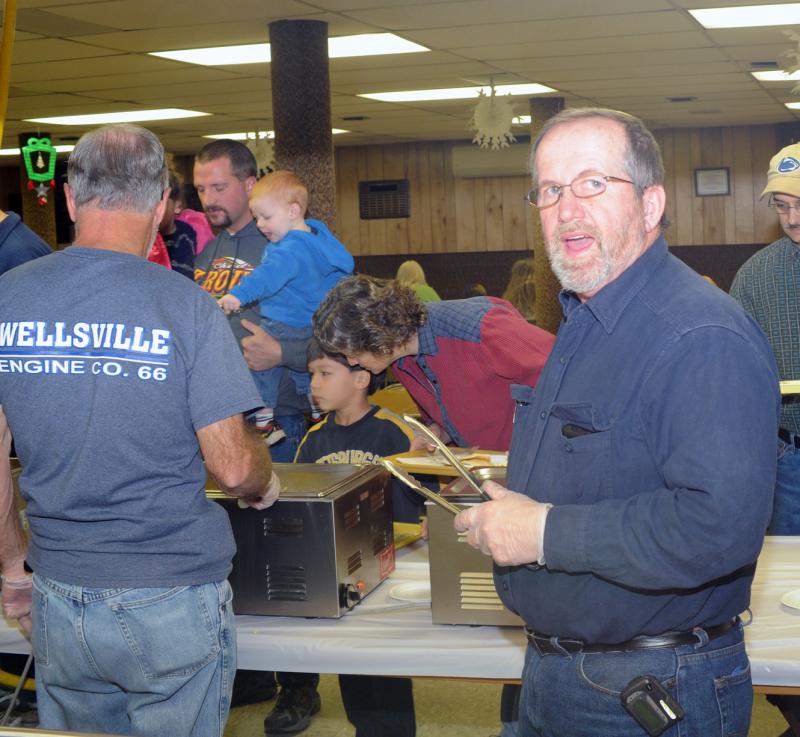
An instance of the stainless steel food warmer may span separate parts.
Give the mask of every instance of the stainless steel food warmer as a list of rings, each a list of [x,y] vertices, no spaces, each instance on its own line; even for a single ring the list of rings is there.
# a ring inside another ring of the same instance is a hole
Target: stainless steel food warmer
[[[393,571],[395,566],[390,477],[384,469],[374,465],[274,464],[282,486],[279,500],[267,510],[240,509],[236,500],[221,493],[210,479],[207,494],[224,506],[229,515],[237,545],[230,581],[234,592],[233,610],[239,614],[323,617],[337,618],[356,605]]]
[[[496,592],[493,579],[491,558],[468,545],[466,541],[466,534],[458,534],[453,527],[453,515],[444,509],[429,502],[425,504],[428,520],[432,615],[434,624],[502,625],[517,626],[523,625],[522,620],[503,605]],[[463,479],[457,478],[442,490],[442,494],[450,501],[462,506],[481,503],[481,498],[474,494]],[[482,481],[489,479],[504,482],[506,469],[501,467],[473,469],[473,473]]]

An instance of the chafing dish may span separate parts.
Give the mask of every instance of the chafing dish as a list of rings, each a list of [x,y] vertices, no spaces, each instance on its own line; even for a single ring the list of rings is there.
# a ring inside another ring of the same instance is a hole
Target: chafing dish
[[[435,624],[460,624],[479,625],[483,624],[521,626],[523,621],[503,605],[495,590],[491,558],[468,545],[465,534],[456,533],[453,527],[453,515],[444,509],[429,502],[425,506],[428,518],[432,619]],[[482,502],[463,479],[457,478],[442,490],[443,495],[460,506],[468,506]],[[473,468],[472,473],[482,482],[489,479],[504,483],[506,468]]]
[[[355,606],[395,569],[390,476],[382,467],[374,465],[274,464],[282,486],[279,500],[267,510],[240,509],[237,500],[220,493],[212,479],[207,486],[207,495],[223,505],[229,515],[237,545],[230,581],[234,592],[233,610],[240,614],[327,617],[336,618]]]

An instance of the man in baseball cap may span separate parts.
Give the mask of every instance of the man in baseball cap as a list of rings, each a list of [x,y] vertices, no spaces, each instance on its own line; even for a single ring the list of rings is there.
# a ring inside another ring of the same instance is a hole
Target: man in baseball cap
[[[767,174],[767,184],[761,195],[762,199],[768,196],[768,205],[776,212],[785,236],[756,253],[738,270],[730,293],[759,324],[766,334],[773,348],[782,380],[800,379],[800,226],[800,142],[785,147],[772,157]],[[785,396],[782,403],[779,436],[779,460],[772,517],[768,531],[772,535],[800,535],[800,397]]]

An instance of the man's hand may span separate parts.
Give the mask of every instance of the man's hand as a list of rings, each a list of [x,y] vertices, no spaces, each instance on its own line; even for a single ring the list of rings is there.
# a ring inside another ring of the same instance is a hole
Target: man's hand
[[[32,625],[31,618],[33,581],[29,575],[19,580],[4,580],[2,591],[4,616],[9,619],[17,619],[25,632],[30,634]]]
[[[510,490],[493,481],[487,481],[482,487],[492,499],[464,510],[454,518],[454,527],[458,532],[468,532],[467,541],[471,546],[492,557],[497,564],[502,566],[527,564],[538,561],[542,556],[544,525],[549,506],[533,500],[522,494]]]
[[[281,483],[277,474],[273,471],[267,492],[261,496],[257,497],[240,497],[237,505],[241,508],[250,508],[260,510],[266,509],[271,506],[277,501],[281,487]]]
[[[228,315],[239,310],[241,303],[239,299],[233,295],[227,293],[218,299],[218,303],[226,315]]]
[[[244,358],[250,370],[259,371],[267,370],[281,364],[282,356],[281,344],[258,325],[246,319],[241,319],[241,325],[252,334],[242,339],[241,344]]]

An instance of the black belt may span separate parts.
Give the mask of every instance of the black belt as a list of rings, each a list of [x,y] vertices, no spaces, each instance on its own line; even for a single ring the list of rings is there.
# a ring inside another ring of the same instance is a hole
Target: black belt
[[[783,428],[779,428],[778,437],[786,443],[792,445],[796,448],[800,449],[800,435],[795,434]]]
[[[534,647],[541,656],[587,653],[617,652],[639,650],[646,650],[672,647],[700,642],[698,635],[691,631],[683,632],[667,633],[656,636],[640,636],[625,642],[614,644],[587,644],[580,640],[560,638],[551,638],[545,635],[535,633],[526,626],[525,631],[529,644]],[[719,625],[701,628],[706,634],[710,641],[730,631],[739,622],[737,618]]]

